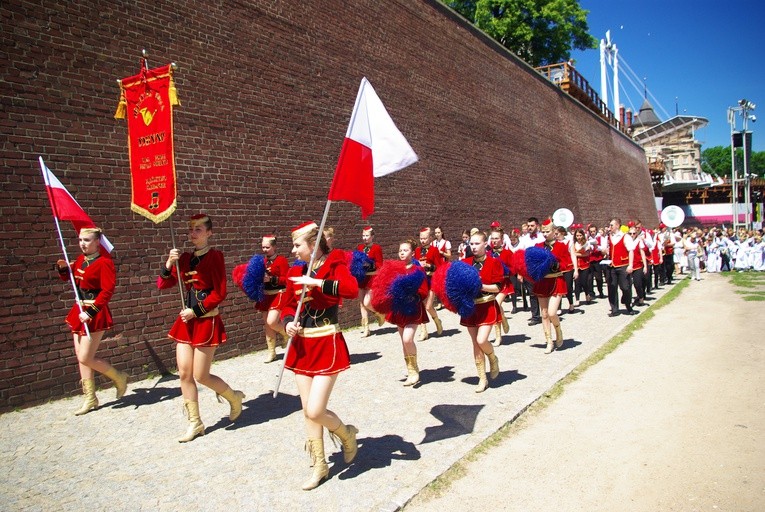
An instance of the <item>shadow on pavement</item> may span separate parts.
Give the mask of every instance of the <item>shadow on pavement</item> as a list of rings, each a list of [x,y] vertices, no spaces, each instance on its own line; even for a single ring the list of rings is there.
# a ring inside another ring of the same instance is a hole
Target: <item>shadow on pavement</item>
[[[433,426],[425,428],[425,436],[419,444],[424,444],[464,435],[471,433],[474,428],[477,416],[484,406],[482,405],[453,405],[443,404],[434,406],[430,411],[432,416],[441,421],[441,425]]]
[[[381,358],[382,356],[380,352],[368,352],[366,353],[358,353],[350,355],[351,365],[359,364],[376,360]]]
[[[179,376],[172,374],[166,374],[156,381],[152,387],[143,388],[139,387],[132,387],[129,381],[126,394],[120,400],[107,403],[103,406],[111,406],[116,409],[131,407],[137,408],[141,406],[154,404],[179,397],[181,394],[180,386],[170,387],[157,387],[159,384],[179,380]]]
[[[400,435],[387,435],[377,438],[372,437],[358,438],[359,450],[355,460],[347,469],[344,461],[342,451],[337,452],[329,456],[329,462],[333,464],[330,473],[330,477],[337,473],[340,480],[350,479],[374,469],[382,469],[390,466],[393,460],[419,460],[421,455],[415,444],[404,440]],[[336,473],[334,468],[342,468]]]
[[[420,383],[417,387],[425,384],[437,382],[450,382],[454,381],[454,366],[444,366],[436,369],[421,369],[419,373],[420,375]]]
[[[275,399],[270,391],[250,400],[245,399],[240,417],[233,424],[228,418],[228,404],[224,399],[221,405],[224,411],[223,415],[217,423],[207,428],[207,432],[212,432],[221,428],[228,430],[236,430],[250,426],[264,423],[274,419],[283,418],[301,410],[302,406],[298,396],[280,392]]]
[[[523,343],[531,338],[525,334],[521,334],[509,335],[506,334],[501,336],[501,341],[500,345],[509,345],[517,343]]]

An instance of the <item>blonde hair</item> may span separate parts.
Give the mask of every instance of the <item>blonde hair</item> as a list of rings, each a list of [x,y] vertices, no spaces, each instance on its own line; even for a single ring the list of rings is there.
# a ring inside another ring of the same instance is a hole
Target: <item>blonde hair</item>
[[[86,235],[91,234],[95,235],[95,238],[100,240],[104,231],[100,228],[96,227],[87,227],[81,229],[79,234],[81,235],[85,234]]]

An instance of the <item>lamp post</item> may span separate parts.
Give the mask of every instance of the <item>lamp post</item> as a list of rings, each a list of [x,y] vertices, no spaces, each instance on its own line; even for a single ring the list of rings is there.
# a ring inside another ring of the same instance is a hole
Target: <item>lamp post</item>
[[[728,107],[728,121],[731,127],[731,155],[732,169],[731,173],[733,226],[736,231],[741,225],[748,230],[751,226],[751,210],[749,160],[749,156],[751,141],[748,137],[749,133],[747,129],[749,120],[756,121],[756,117],[749,113],[757,108],[755,104],[745,99],[738,101],[738,107]],[[743,225],[739,220],[739,211],[740,205],[738,197],[741,183],[744,188],[744,205],[745,215]],[[736,163],[736,147],[743,147],[743,174],[739,174]],[[742,116],[742,132],[736,132],[736,113]],[[736,142],[740,136],[740,145]]]

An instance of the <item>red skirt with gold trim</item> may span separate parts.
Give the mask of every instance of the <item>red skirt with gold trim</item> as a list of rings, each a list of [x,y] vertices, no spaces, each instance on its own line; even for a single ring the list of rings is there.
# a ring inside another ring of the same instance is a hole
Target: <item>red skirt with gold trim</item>
[[[294,337],[285,361],[285,367],[296,374],[312,376],[321,375],[332,375],[350,368],[350,359],[348,347],[341,332],[337,332],[324,336],[306,338],[299,334]]]
[[[543,297],[562,296],[567,294],[567,285],[562,275],[557,277],[543,278],[543,279],[534,283],[532,289],[533,293],[539,297]]]
[[[283,299],[285,295],[284,291],[279,293],[270,295],[266,295],[262,301],[255,303],[255,310],[263,312],[268,311],[273,309],[280,310],[282,306]]]
[[[468,317],[461,317],[460,326],[476,327],[484,325],[492,325],[501,322],[501,318],[502,312],[499,305],[496,300],[491,300],[487,302],[476,304],[473,314]]]
[[[225,329],[220,315],[209,317],[195,318],[186,323],[178,316],[169,333],[168,336],[179,343],[189,344],[195,347],[214,347],[224,343],[227,341]]]
[[[428,323],[429,319],[427,313],[424,303],[420,303],[419,311],[414,315],[405,315],[392,311],[386,315],[386,320],[390,323],[402,328],[406,327],[408,325],[416,325]]]
[[[114,325],[112,316],[108,306],[104,306],[87,324],[89,331],[92,333],[110,330]],[[80,311],[79,306],[75,303],[68,314],[65,321],[70,328],[71,332],[84,336],[86,335],[85,329],[79,318]]]

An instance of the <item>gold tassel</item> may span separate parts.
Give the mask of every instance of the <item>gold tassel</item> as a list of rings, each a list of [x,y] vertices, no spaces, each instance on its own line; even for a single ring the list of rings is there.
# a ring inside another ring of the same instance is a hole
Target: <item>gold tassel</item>
[[[120,97],[117,109],[114,115],[114,119],[123,119],[126,117],[127,109],[127,104],[125,96],[124,89],[121,89]]]
[[[171,106],[181,106],[180,102],[177,95],[177,91],[172,75],[170,75],[169,82],[168,96]]]

